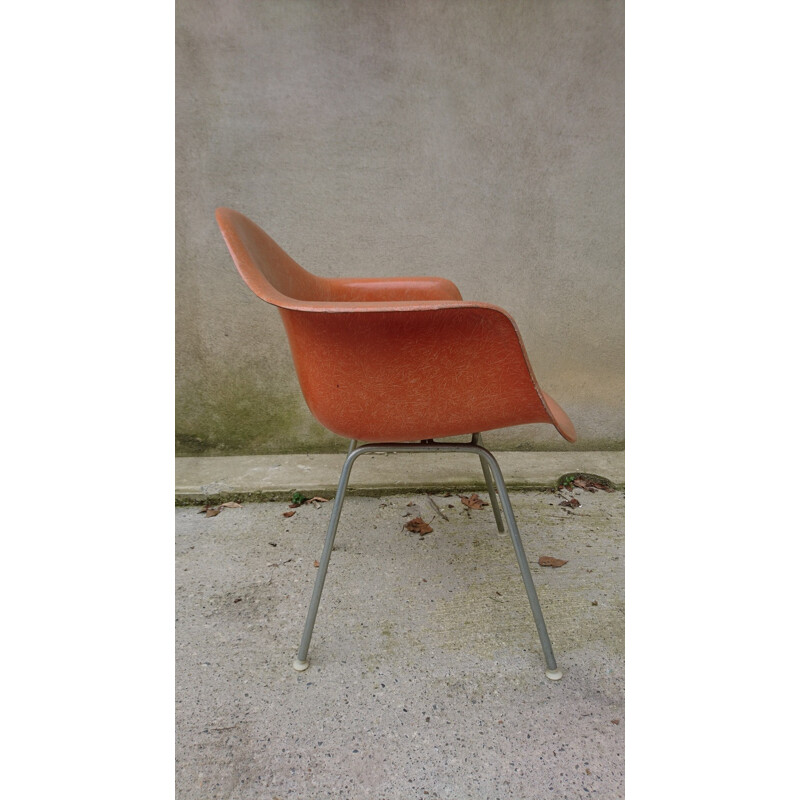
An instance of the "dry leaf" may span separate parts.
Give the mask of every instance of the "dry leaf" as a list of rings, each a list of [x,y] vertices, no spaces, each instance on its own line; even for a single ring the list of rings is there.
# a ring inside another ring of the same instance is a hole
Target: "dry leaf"
[[[288,518],[294,516],[296,513],[296,511],[286,511],[288,512],[283,512],[283,516]]]
[[[477,494],[474,493],[468,498],[464,496],[460,496],[462,503],[468,507],[474,509],[481,509],[488,504],[488,502],[481,500]]]
[[[560,567],[568,563],[568,561],[546,556],[543,556],[539,558],[538,564],[541,566]]]
[[[213,507],[207,509],[205,513],[205,517],[212,517],[218,515],[221,511],[221,507]]]
[[[325,502],[329,502],[329,500],[330,499],[317,496],[310,498],[310,501]],[[309,502],[308,500],[305,502]]]
[[[425,535],[434,529],[420,517],[417,517],[404,524],[404,528],[408,531],[418,533],[421,535]]]
[[[319,568],[320,564],[321,563],[317,560],[314,561],[314,566],[315,568]]]
[[[242,507],[239,503],[232,501],[228,501],[230,502],[223,503],[221,507],[226,508],[240,508]]]
[[[559,502],[559,506],[565,507],[576,508],[580,506],[580,502],[575,497],[565,500],[560,503]]]
[[[300,507],[301,503],[293,502],[289,504],[289,508],[296,508]]]
[[[596,492],[597,490],[601,490],[612,493],[613,489],[608,483],[587,477],[577,477],[572,481],[572,485],[590,492]]]
[[[611,720],[612,724],[619,725],[620,723],[620,719],[613,719],[615,720]]]

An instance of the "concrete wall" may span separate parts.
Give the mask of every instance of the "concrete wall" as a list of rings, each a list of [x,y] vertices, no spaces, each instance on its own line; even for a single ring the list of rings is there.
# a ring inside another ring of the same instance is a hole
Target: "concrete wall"
[[[249,292],[237,274],[213,219],[216,206],[230,206],[250,216],[304,267],[323,276],[440,274],[455,281],[465,297],[504,306],[516,318],[540,384],[571,414],[579,434],[578,449],[618,449],[624,437],[624,235],[623,3],[619,0],[415,0],[391,2],[387,0],[177,0],[177,200],[176,423],[179,453],[225,454],[340,449],[345,445],[314,422],[300,395],[278,313]],[[527,426],[485,436],[488,445],[509,448],[569,448],[549,426]],[[465,351],[462,362],[448,365],[469,380],[481,380],[481,368]]]

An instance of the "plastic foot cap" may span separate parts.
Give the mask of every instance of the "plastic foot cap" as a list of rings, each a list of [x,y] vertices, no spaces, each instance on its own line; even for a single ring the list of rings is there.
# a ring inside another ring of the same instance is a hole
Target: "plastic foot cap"
[[[296,671],[301,672],[306,670],[309,666],[309,661],[307,660],[303,661],[296,658],[293,663],[293,667]]]
[[[551,670],[547,669],[546,672],[546,677],[554,681],[559,680],[563,677],[562,671],[558,669]]]

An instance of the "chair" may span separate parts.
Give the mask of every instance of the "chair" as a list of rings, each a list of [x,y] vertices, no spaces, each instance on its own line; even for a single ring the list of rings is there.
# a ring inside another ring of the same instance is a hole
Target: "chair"
[[[337,489],[303,634],[293,667],[299,671],[307,670],[309,647],[351,469],[359,455],[376,452],[469,452],[480,459],[498,530],[505,530],[493,483],[497,489],[545,657],[548,677],[556,681],[563,675],[558,669],[505,484],[495,456],[483,447],[480,436],[482,431],[529,423],[551,423],[568,442],[576,439],[574,426],[559,405],[538,387],[515,323],[505,311],[493,305],[463,300],[457,287],[448,279],[432,277],[366,278],[326,278],[313,275],[296,263],[257,225],[235,210],[218,208],[215,216],[231,255],[244,281],[259,298],[278,308],[286,330],[300,386],[311,413],[329,430],[351,440]],[[480,374],[467,377],[457,363],[480,364]],[[471,435],[470,442],[438,442],[438,438]]]

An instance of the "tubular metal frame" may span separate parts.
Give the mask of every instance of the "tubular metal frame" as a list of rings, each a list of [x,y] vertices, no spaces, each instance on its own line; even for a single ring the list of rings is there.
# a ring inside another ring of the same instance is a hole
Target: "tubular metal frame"
[[[303,671],[309,667],[308,652],[347,487],[353,464],[358,457],[367,453],[407,452],[412,453],[439,452],[464,452],[476,454],[480,459],[498,530],[503,533],[504,527],[492,480],[496,485],[535,623],[547,665],[546,676],[554,681],[562,678],[562,672],[558,669],[540,605],[500,467],[494,455],[482,446],[480,434],[476,432],[469,443],[445,443],[427,440],[417,443],[374,443],[357,446],[355,439],[351,442],[342,470],[320,559],[306,621],[299,648],[293,666],[298,671]]]

